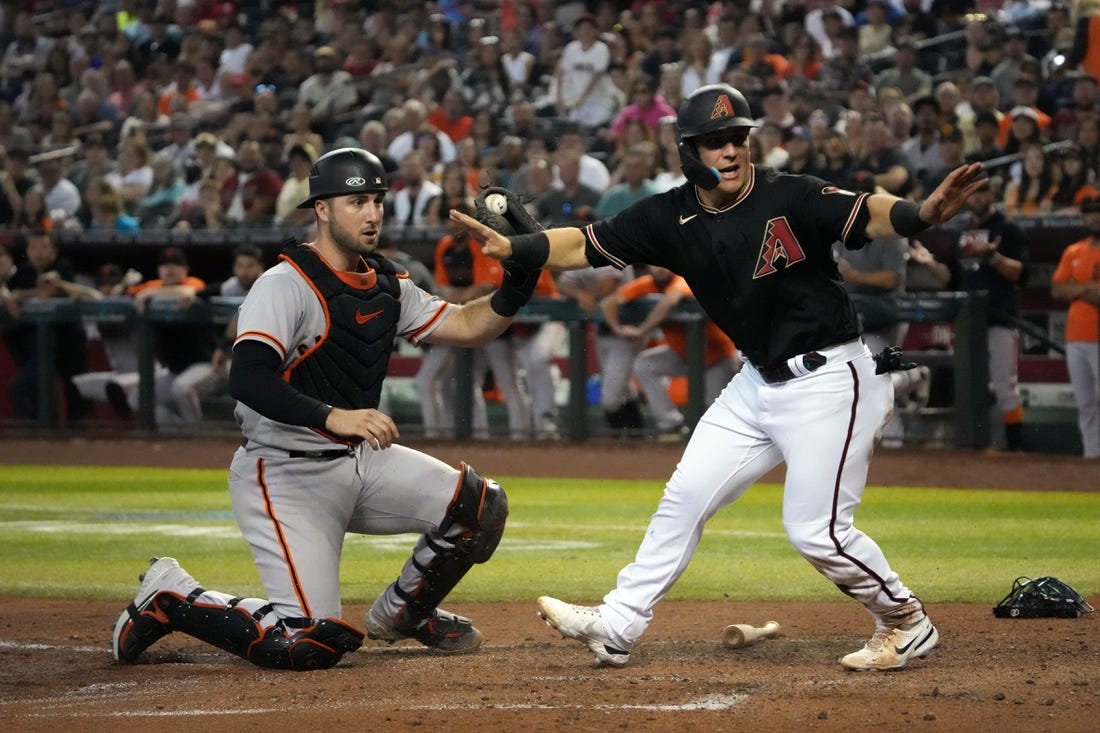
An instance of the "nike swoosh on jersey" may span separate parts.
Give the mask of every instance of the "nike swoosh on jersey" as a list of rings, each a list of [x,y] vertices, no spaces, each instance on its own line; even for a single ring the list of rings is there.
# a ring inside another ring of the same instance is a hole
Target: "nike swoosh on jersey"
[[[364,324],[383,313],[383,310],[379,310],[375,312],[364,315],[357,309],[355,314],[355,318],[358,324]]]
[[[679,225],[683,225],[690,221],[698,216],[698,214],[693,214],[688,216],[680,215],[679,218]]]

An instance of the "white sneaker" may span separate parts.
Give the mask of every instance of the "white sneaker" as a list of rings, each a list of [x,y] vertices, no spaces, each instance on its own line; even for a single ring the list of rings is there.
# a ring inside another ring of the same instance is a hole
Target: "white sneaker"
[[[842,657],[839,661],[844,667],[854,670],[890,670],[904,668],[911,659],[925,657],[938,645],[939,637],[938,632],[928,617],[924,617],[906,630],[901,627],[878,629],[862,649]]]
[[[630,651],[622,649],[620,645],[611,640],[603,620],[597,608],[569,604],[551,597],[543,596],[537,599],[538,615],[549,625],[560,632],[563,637],[575,639],[585,643],[596,656],[600,665],[622,666],[628,663]]]
[[[171,557],[160,558],[151,558],[149,567],[139,578],[141,582],[133,601],[119,615],[113,630],[112,647],[113,656],[116,661],[129,663],[135,661],[142,652],[156,641],[171,632],[170,622],[161,609],[152,602],[161,591],[170,590],[176,592],[182,597],[187,597],[197,590],[201,592],[200,585]]]

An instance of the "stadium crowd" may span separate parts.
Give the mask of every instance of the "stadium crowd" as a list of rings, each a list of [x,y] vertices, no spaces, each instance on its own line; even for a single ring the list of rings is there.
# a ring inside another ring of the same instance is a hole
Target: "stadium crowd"
[[[1100,194],[1100,55],[1091,26],[1100,22],[1100,0],[1072,4],[983,0],[762,0],[618,2],[494,1],[406,3],[394,0],[291,2],[6,0],[0,3],[0,231],[16,265],[23,261],[26,240],[44,232],[212,231],[307,227],[310,212],[294,208],[306,196],[311,162],[327,150],[356,145],[378,153],[391,171],[386,231],[413,227],[445,239],[449,209],[469,205],[482,185],[503,185],[525,195],[546,225],[590,221],[683,181],[676,148],[675,110],[685,95],[704,83],[728,82],[747,95],[759,125],[750,139],[755,163],[821,177],[850,190],[875,187],[916,200],[962,161],[984,161],[997,181],[998,207],[1011,216],[1076,213],[1082,200]],[[130,263],[113,264],[116,284]]]

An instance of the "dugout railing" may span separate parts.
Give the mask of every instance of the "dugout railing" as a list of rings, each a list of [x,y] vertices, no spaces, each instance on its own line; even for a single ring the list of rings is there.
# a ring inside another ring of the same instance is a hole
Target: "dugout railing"
[[[50,429],[59,425],[54,385],[57,377],[54,358],[57,325],[88,320],[100,323],[132,324],[138,353],[139,389],[136,427],[149,432],[156,429],[155,413],[153,328],[159,323],[205,323],[222,326],[231,319],[240,301],[232,298],[216,298],[182,307],[172,301],[150,300],[144,310],[136,309],[130,299],[107,299],[96,301],[75,301],[68,299],[29,299],[19,320],[36,327],[38,401],[36,427]],[[953,367],[953,443],[960,448],[984,448],[990,444],[989,408],[987,383],[988,357],[986,338],[987,299],[984,293],[938,292],[880,296],[852,295],[867,326],[900,320],[916,323],[948,323],[954,326],[954,345],[951,353],[905,352],[908,359],[926,363],[949,359]],[[585,440],[592,433],[587,414],[587,329],[594,327],[594,319],[569,300],[534,299],[516,316],[520,323],[534,324],[558,320],[566,325],[568,336],[566,376],[569,386],[564,425],[564,438],[575,441]],[[703,413],[704,338],[705,316],[694,300],[684,300],[669,317],[684,327],[688,352],[686,422],[693,427]],[[468,439],[472,432],[473,350],[459,349],[456,364],[456,439]],[[656,299],[642,299],[627,306],[635,312],[624,314],[627,320],[640,320]]]

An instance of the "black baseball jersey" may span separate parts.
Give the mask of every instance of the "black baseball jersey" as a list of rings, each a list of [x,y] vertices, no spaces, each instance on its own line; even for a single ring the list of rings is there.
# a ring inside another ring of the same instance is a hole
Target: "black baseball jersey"
[[[1010,319],[1019,317],[1020,305],[1020,288],[1026,284],[1030,268],[1030,257],[1026,237],[1020,228],[1001,211],[993,211],[985,220],[978,222],[971,218],[952,220],[952,225],[965,221],[965,228],[959,231],[957,240],[946,262],[952,274],[948,289],[971,291],[988,291],[988,324],[1015,327]],[[997,242],[997,251],[1002,255],[1021,262],[1023,268],[1020,279],[1016,282],[1007,280],[983,257],[975,254],[975,246]]]
[[[771,368],[798,354],[850,341],[859,336],[859,320],[831,255],[831,244],[840,239],[850,250],[862,247],[867,242],[864,231],[870,216],[865,203],[868,194],[844,191],[816,177],[784,174],[770,168],[753,167],[739,200],[719,211],[703,205],[690,182],[642,200],[613,217],[585,227],[588,261],[595,266],[646,263],[666,267],[685,278],[700,306],[758,368]]]

